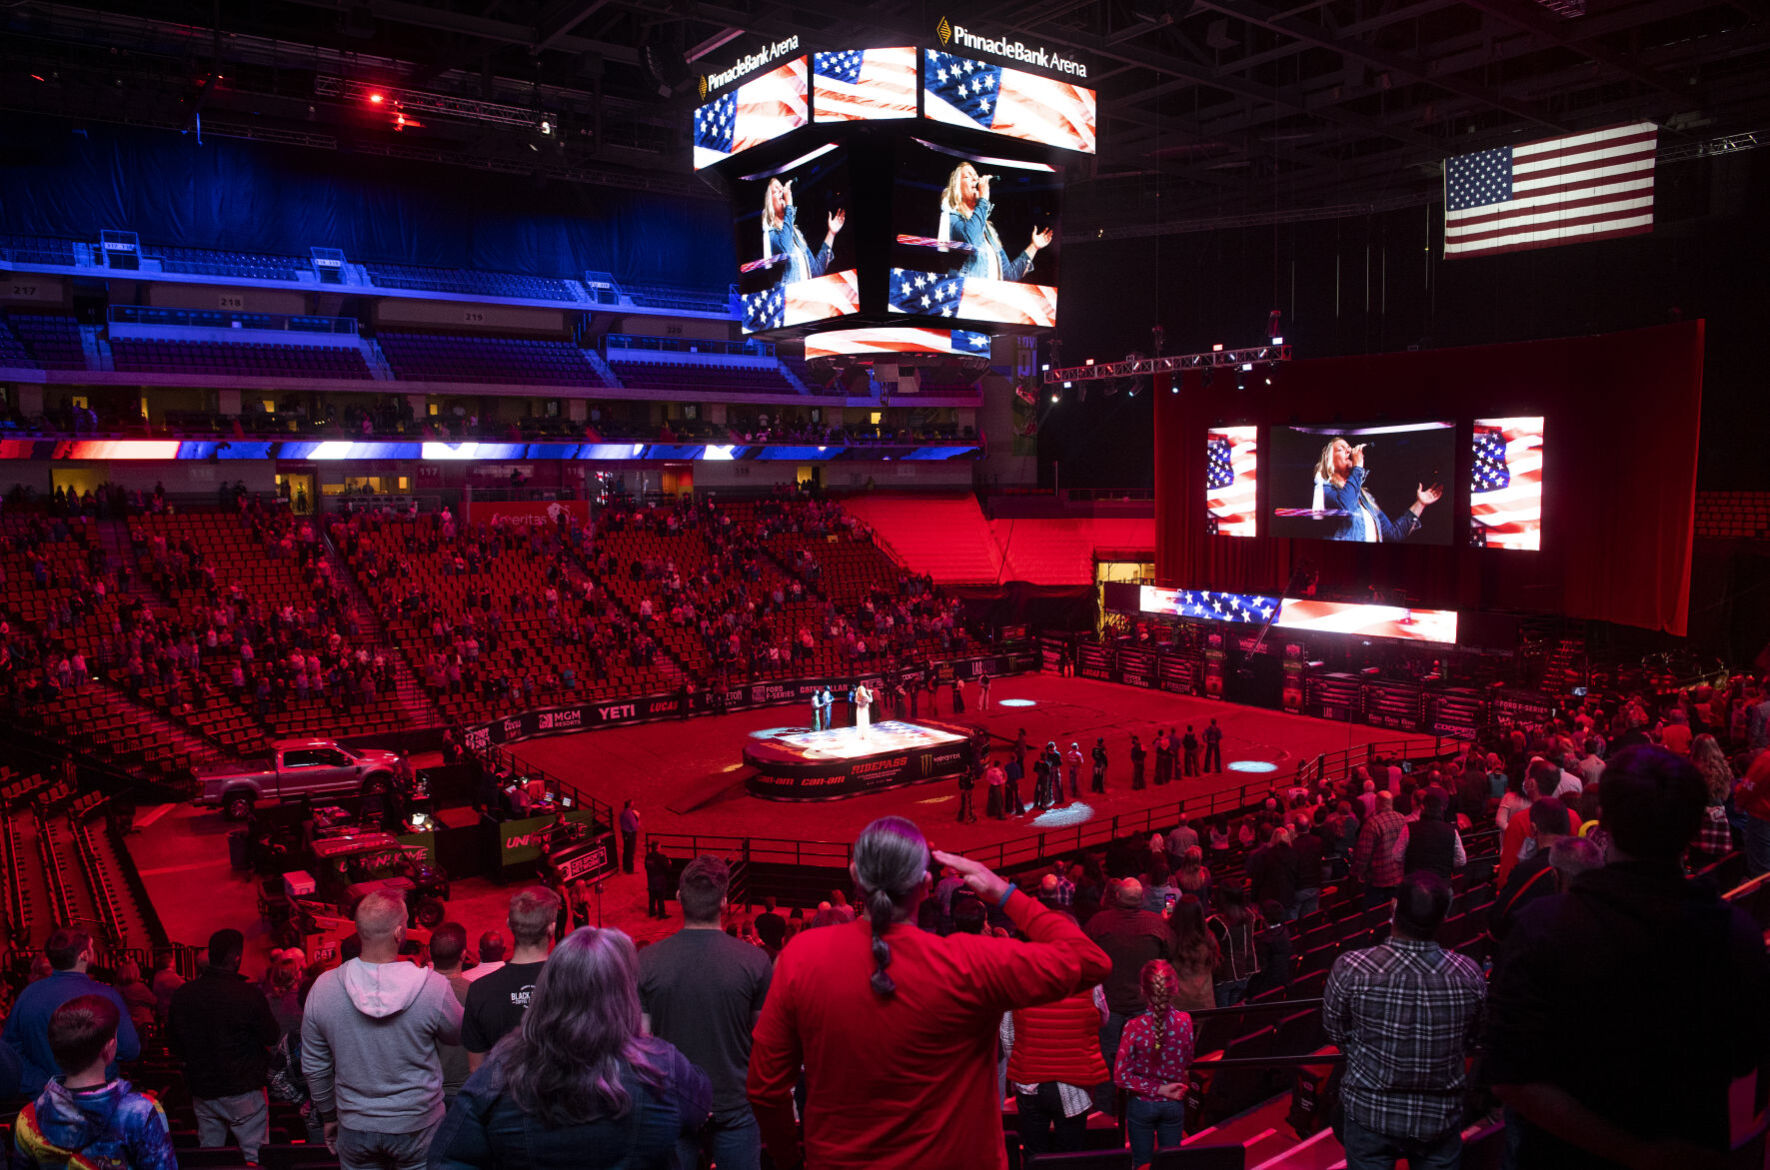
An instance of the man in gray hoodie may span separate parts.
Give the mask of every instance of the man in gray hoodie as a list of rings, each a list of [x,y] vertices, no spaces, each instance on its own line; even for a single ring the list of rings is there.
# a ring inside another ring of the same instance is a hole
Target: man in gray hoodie
[[[444,1115],[443,1072],[437,1045],[459,1043],[463,1009],[445,977],[404,960],[399,953],[405,935],[406,909],[400,894],[377,890],[360,901],[354,918],[362,944],[361,956],[321,975],[310,992],[302,1029],[303,1070],[330,1149],[346,1170],[422,1170],[431,1140]]]

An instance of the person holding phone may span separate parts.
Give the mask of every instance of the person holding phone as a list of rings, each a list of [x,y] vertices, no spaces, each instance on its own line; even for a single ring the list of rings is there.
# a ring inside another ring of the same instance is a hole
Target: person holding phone
[[[951,173],[940,199],[940,220],[937,239],[964,244],[972,250],[959,275],[1011,281],[1022,281],[1031,270],[1038,252],[1053,243],[1054,234],[1051,228],[1034,228],[1025,249],[1011,259],[990,220],[994,207],[990,197],[992,176],[981,176],[970,162],[961,162]]]
[[[1322,449],[1314,474],[1314,500],[1312,507],[1317,512],[1333,511],[1341,522],[1329,540],[1374,543],[1403,540],[1421,528],[1423,511],[1443,497],[1443,486],[1417,484],[1415,498],[1408,508],[1391,521],[1364,486],[1366,478],[1366,444],[1353,445],[1341,436]]]

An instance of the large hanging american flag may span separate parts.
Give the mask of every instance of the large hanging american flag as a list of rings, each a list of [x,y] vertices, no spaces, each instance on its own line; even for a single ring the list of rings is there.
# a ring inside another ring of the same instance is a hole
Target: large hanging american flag
[[[1474,420],[1471,483],[1471,542],[1480,546],[1535,551],[1541,547],[1544,418],[1534,417]]]
[[[1097,104],[1095,91],[1081,86],[934,50],[926,50],[923,81],[924,113],[930,120],[1001,134],[1065,149],[1094,153],[1096,149]]]
[[[850,269],[806,280],[787,282],[742,297],[742,328],[744,332],[758,332],[856,313],[859,307],[858,272]]]
[[[694,166],[696,170],[718,163],[730,156],[808,124],[808,73],[806,57],[800,56],[696,109],[694,117]]]
[[[812,108],[814,121],[823,122],[916,117],[916,49],[911,47],[814,53]]]
[[[1451,258],[1500,253],[1646,233],[1652,231],[1657,130],[1652,123],[1640,123],[1484,151],[1448,159],[1445,164],[1445,257]]]
[[[892,268],[888,307],[895,312],[1004,323],[1054,327],[1058,289],[1049,286],[979,277],[948,275],[910,269]]]
[[[1257,521],[1256,499],[1257,483],[1257,428],[1252,425],[1217,429],[1208,433],[1207,462],[1207,514],[1215,522],[1217,535],[1252,537],[1256,535]]]

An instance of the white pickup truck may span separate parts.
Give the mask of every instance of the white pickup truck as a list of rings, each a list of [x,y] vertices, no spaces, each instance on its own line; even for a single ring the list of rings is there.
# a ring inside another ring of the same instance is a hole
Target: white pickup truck
[[[372,794],[386,791],[393,783],[400,762],[397,753],[379,749],[352,749],[325,739],[292,739],[273,742],[271,756],[260,769],[241,771],[198,771],[203,787],[197,804],[221,808],[229,820],[244,820],[259,801],[295,799],[304,796]]]

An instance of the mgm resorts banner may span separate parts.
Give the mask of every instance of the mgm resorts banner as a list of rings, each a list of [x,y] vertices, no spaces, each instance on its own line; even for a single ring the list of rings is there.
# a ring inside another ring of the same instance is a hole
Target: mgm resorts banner
[[[884,704],[887,700],[879,672],[869,674],[759,682],[707,692],[654,694],[591,704],[534,710],[465,728],[465,746],[473,751],[545,735],[568,734],[586,730],[795,703],[809,704],[812,695],[827,686],[844,712],[852,684],[863,678]],[[1032,669],[1031,656],[1003,654],[950,660],[936,665],[938,677],[972,679],[987,673],[994,678]],[[906,685],[924,682],[925,671],[918,669],[897,672]]]

